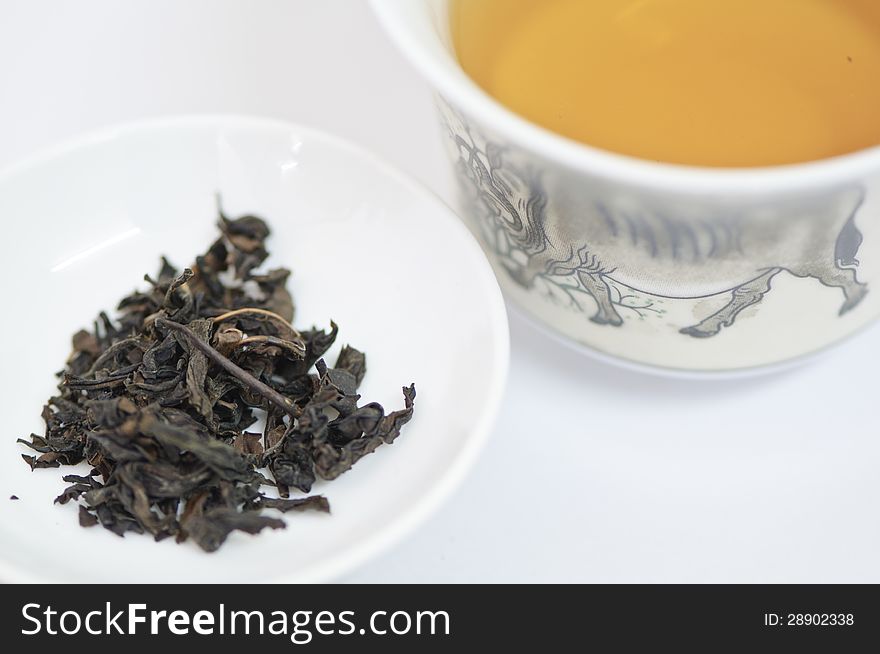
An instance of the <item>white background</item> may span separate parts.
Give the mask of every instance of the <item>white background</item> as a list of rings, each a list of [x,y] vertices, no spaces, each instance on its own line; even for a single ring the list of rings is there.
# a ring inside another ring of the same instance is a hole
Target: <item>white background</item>
[[[433,518],[393,549],[343,580],[347,581],[820,582],[880,582],[880,431],[877,427],[880,331],[876,326],[814,363],[785,373],[738,381],[683,381],[644,376],[591,361],[544,336],[512,314],[512,366],[505,402],[493,438],[465,483]],[[111,123],[148,116],[197,112],[231,112],[272,116],[322,128],[360,143],[411,174],[451,204],[455,191],[441,145],[429,88],[383,36],[364,2],[336,0],[0,0],[0,167],[64,138]]]

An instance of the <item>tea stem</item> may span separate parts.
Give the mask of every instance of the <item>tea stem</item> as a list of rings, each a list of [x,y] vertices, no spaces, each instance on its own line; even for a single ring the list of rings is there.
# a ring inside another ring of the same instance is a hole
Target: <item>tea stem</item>
[[[288,321],[278,314],[269,310],[251,307],[247,307],[229,311],[213,318],[217,322],[221,322],[240,315],[258,315],[275,319],[293,331],[296,331]]]
[[[201,340],[187,326],[162,318],[158,318],[155,323],[157,326],[171,330],[181,335],[194,347],[204,354],[208,359],[222,368],[229,374],[237,379],[249,389],[294,418],[298,416],[297,407],[287,398],[259,380],[252,375],[218,352],[209,344]]]
[[[292,325],[288,320],[276,313],[268,310],[254,307],[247,307],[229,311],[213,318],[216,324],[240,316],[249,316],[275,323],[280,331],[286,331],[288,335],[288,340],[294,340],[301,339],[301,334]]]

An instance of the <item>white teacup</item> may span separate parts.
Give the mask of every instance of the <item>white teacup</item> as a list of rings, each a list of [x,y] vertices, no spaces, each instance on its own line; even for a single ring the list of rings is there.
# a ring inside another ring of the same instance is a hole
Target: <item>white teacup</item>
[[[640,364],[687,371],[729,371],[781,363],[818,350],[853,333],[880,314],[880,292],[869,293],[880,280],[880,147],[813,163],[779,167],[729,170],[665,165],[617,155],[568,140],[515,115],[482,91],[458,66],[449,37],[448,3],[444,0],[373,0],[374,9],[390,36],[434,86],[452,158],[461,182],[461,212],[481,239],[507,297],[548,327],[601,353]]]

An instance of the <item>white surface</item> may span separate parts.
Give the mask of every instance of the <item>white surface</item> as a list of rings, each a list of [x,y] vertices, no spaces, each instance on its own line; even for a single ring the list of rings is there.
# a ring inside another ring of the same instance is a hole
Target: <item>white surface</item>
[[[880,359],[880,328],[874,327],[807,367],[768,377],[714,383],[658,379],[620,370],[582,357],[540,334],[515,315],[511,319],[513,354],[506,398],[491,441],[464,484],[437,514],[396,548],[343,579],[349,581],[701,581],[880,582],[880,430],[877,426],[877,363]],[[3,0],[0,13],[0,166],[58,139],[112,121],[158,114],[197,111],[235,111],[277,116],[328,129],[358,141],[416,177],[451,202],[454,190],[437,131],[429,89],[386,40],[362,1],[89,1]]]
[[[6,301],[32,318],[26,337],[38,345],[36,353],[18,344],[23,325],[13,320],[0,322],[0,355],[9,374],[0,379],[0,396],[17,398],[4,412],[5,429],[14,434],[43,433],[38,409],[53,389],[52,373],[70,350],[65,338],[133,289],[145,271],[156,271],[160,252],[183,267],[217,238],[215,192],[222,194],[224,211],[233,217],[251,212],[271,220],[270,266],[289,264],[299,327],[340,325],[340,336],[325,358],[332,364],[344,342],[367,351],[368,373],[359,391],[365,401],[378,401],[389,410],[402,406],[401,385],[417,383],[417,411],[399,439],[330,484],[319,480],[311,489],[330,498],[333,515],[289,514],[286,530],[252,537],[234,532],[220,551],[208,557],[196,547],[135,537],[122,539],[101,528],[80,529],[74,503],[53,507],[52,500],[64,487],[59,470],[30,472],[17,455],[24,449],[9,438],[0,449],[0,498],[18,494],[19,501],[4,500],[0,529],[0,580],[139,582],[166,581],[322,581],[348,571],[391,544],[429,516],[465,476],[488,436],[503,393],[508,361],[508,332],[503,300],[490,268],[470,233],[442,202],[364,153],[318,132],[263,119],[183,118],[109,130],[0,175],[0,215],[14,216],[22,244],[0,260],[0,274],[7,280],[28,269],[27,281],[7,288]],[[71,567],[67,552],[77,551],[77,565]],[[456,265],[450,268],[446,252],[456,253]],[[132,557],[152,565],[127,566]],[[451,331],[439,315],[458,327]]]

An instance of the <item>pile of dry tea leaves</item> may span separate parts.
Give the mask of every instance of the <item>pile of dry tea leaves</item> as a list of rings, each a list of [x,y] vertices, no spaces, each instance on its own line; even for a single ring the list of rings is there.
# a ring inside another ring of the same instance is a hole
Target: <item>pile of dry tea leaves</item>
[[[190,537],[207,552],[218,549],[233,529],[255,534],[264,528],[284,528],[282,520],[262,514],[264,509],[283,511],[330,511],[327,499],[320,495],[290,498],[290,487],[308,494],[316,478],[333,480],[382,444],[392,443],[413,414],[414,386],[403,388],[405,408],[387,415],[377,402],[359,406],[357,390],[366,372],[365,355],[352,347],[343,347],[332,369],[321,358],[335,341],[338,329],[298,331],[292,327],[294,305],[286,286],[290,270],[256,271],[269,255],[264,244],[270,232],[264,220],[249,215],[233,221],[220,214],[220,236],[190,269],[179,272],[164,258],[157,278],[146,277],[150,290],[134,293],[120,301],[116,322],[101,312],[92,332],[81,331],[73,336],[73,352],[60,376],[59,393],[44,407],[45,435],[21,440],[40,456],[21,455],[33,470],[88,462],[93,468],[87,476],[64,475],[70,485],[55,502],[80,501],[79,521],[84,527],[99,524],[117,534],[149,532],[158,540],[173,536],[179,543]],[[275,486],[280,497],[267,497],[260,488]],[[266,421],[261,433],[248,431],[261,417]]]

